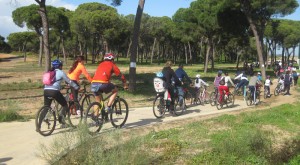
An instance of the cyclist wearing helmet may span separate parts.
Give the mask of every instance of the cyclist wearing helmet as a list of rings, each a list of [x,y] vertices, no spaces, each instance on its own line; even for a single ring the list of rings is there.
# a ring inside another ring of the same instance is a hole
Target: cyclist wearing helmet
[[[265,90],[268,90],[268,97],[270,97],[270,85],[272,85],[273,84],[271,80],[270,81],[270,77],[268,74],[264,84],[265,88]]]
[[[107,106],[105,110],[109,113],[111,113],[111,106],[116,97],[118,93],[118,91],[114,84],[110,82],[111,77],[113,73],[118,77],[120,78],[123,83],[124,87],[124,88],[128,89],[126,82],[126,80],[124,76],[120,71],[120,70],[114,62],[114,55],[111,53],[106,53],[104,56],[104,61],[103,61],[99,64],[97,69],[95,72],[92,82],[91,87],[91,91],[94,92],[95,97],[96,101],[100,102],[101,100],[99,92],[109,93],[111,92],[113,93],[111,97],[109,99]]]
[[[262,81],[262,77],[260,72],[258,72],[257,75],[259,81]]]
[[[221,79],[223,79],[222,72],[220,69],[217,73],[217,75],[214,80],[214,85],[217,89],[219,86],[219,82],[220,84]]]
[[[75,61],[73,62],[72,66],[69,71],[68,73],[68,77],[75,83],[79,86],[79,76],[82,74],[84,74],[87,79],[88,79],[91,83],[92,79],[89,74],[86,70],[85,66],[84,65],[84,56],[77,56]],[[71,86],[71,90],[74,97],[74,101],[77,102],[78,102],[78,90],[76,90],[72,87]],[[78,110],[78,107],[77,108]]]
[[[171,67],[172,67],[172,63],[171,61],[167,61],[165,64],[164,68],[162,70],[163,75],[166,82],[166,90],[167,88],[171,96],[170,111],[170,113],[173,113],[174,103],[174,88],[172,84],[172,81],[176,82],[175,83],[175,87],[177,86],[181,86],[181,83],[174,71]]]
[[[196,98],[198,98],[200,93],[200,89],[203,83],[204,86],[210,86],[200,78],[200,74],[198,74],[196,75],[195,84],[195,88]]]
[[[187,74],[184,70],[183,68],[183,64],[179,64],[178,67],[178,69],[176,69],[175,73],[178,78],[181,82],[182,85],[184,85],[184,79],[185,79],[190,83],[188,84],[192,84],[192,82],[190,78],[189,78]],[[179,95],[184,96],[184,92],[182,86],[176,86]],[[181,99],[183,98],[180,98],[180,101],[182,101]]]
[[[257,75],[255,73],[251,73],[249,83],[249,87],[248,85],[250,92],[251,90],[252,98],[253,96],[253,100],[256,106],[257,103],[258,105],[258,101],[256,101],[257,96],[256,95],[256,90],[257,84],[261,84],[261,83],[258,79]]]
[[[65,127],[66,125],[64,118],[68,109],[67,101],[66,101],[64,97],[61,93],[60,91],[61,87],[61,85],[60,85],[62,81],[63,80],[69,84],[75,89],[78,89],[79,87],[78,85],[68,78],[66,74],[62,71],[62,62],[59,60],[56,60],[52,61],[52,70],[55,70],[56,74],[55,73],[56,78],[56,82],[53,83],[53,85],[45,85],[44,90],[44,105],[49,106],[51,105],[51,102],[52,100],[48,98],[52,98],[56,100],[63,108],[59,116],[59,121],[62,125],[62,127]]]

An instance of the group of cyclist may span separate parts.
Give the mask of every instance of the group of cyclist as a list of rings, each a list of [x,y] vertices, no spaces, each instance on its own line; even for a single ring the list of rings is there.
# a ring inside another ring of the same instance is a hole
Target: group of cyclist
[[[51,85],[45,85],[44,90],[44,105],[50,106],[52,99],[55,99],[63,108],[59,115],[58,119],[62,126],[63,127],[67,127],[65,120],[66,113],[68,112],[68,105],[66,100],[60,91],[61,89],[61,83],[65,82],[70,85],[75,102],[78,102],[78,90],[80,89],[79,80],[79,75],[83,74],[91,84],[91,91],[94,93],[96,101],[101,101],[99,96],[100,92],[108,93],[112,92],[113,94],[110,98],[106,107],[106,112],[111,113],[111,106],[113,102],[117,95],[118,91],[115,85],[110,82],[111,77],[113,73],[120,78],[123,83],[124,88],[128,88],[126,83],[126,79],[117,66],[114,62],[115,56],[111,53],[106,53],[103,58],[103,61],[99,63],[98,68],[97,68],[93,77],[90,76],[86,69],[84,65],[84,56],[77,56],[72,66],[69,70],[67,74],[62,71],[63,66],[63,62],[58,59],[51,62],[52,66],[51,70],[55,70],[55,82]],[[93,115],[97,117],[97,114]]]
[[[268,74],[266,77],[266,79],[263,83],[262,77],[260,72],[250,72],[248,76],[244,71],[243,71],[235,76],[232,80],[227,71],[223,74],[223,72],[219,69],[213,83],[215,88],[216,93],[224,94],[224,98],[227,98],[229,94],[229,87],[232,86],[236,92],[242,88],[245,98],[245,90],[247,86],[251,93],[251,95],[255,105],[258,104],[256,92],[263,85],[268,92],[266,96],[270,97],[270,87],[273,83]],[[174,89],[177,89],[179,95],[183,96],[184,94],[182,88],[183,83],[185,78],[189,84],[193,84],[191,80],[184,70],[182,64],[179,64],[178,68],[175,72],[171,67],[173,65],[171,61],[167,61],[162,71],[163,78],[166,83],[166,88],[169,92],[171,96],[171,104],[170,109],[172,114],[174,102]],[[199,97],[200,89],[202,85],[208,86],[208,84],[200,78],[200,74],[197,74],[194,82],[194,86],[196,97]],[[286,92],[286,95],[289,95],[289,88],[291,81],[289,78],[284,78],[277,83],[282,83]],[[286,77],[291,76],[288,70],[285,75]],[[220,99],[222,99],[222,95],[220,95]]]

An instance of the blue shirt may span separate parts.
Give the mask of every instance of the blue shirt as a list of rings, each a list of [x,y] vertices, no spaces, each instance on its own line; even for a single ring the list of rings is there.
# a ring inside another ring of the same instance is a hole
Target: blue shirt
[[[176,75],[180,81],[184,81],[182,80],[185,78],[191,83],[193,82],[191,80],[186,73],[182,68],[178,68],[175,72]]]
[[[73,81],[69,79],[65,73],[61,70],[59,69],[55,69],[56,73],[55,75],[56,77],[56,82],[51,85],[52,86],[45,85],[44,90],[46,89],[49,90],[61,90],[61,83],[63,80],[69,84],[76,89],[80,88],[79,87],[78,85],[73,82]]]

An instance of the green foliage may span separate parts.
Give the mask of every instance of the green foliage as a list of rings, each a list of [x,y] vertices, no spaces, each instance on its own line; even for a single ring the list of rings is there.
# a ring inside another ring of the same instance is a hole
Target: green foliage
[[[6,111],[0,110],[0,122],[6,122],[18,120],[22,120],[25,119],[21,116],[15,111],[10,110]]]
[[[0,91],[7,91],[20,90],[33,89],[38,88],[42,88],[43,86],[44,85],[40,82],[31,82],[30,78],[28,81],[29,82],[22,82],[16,83],[18,82],[6,83],[0,83]]]

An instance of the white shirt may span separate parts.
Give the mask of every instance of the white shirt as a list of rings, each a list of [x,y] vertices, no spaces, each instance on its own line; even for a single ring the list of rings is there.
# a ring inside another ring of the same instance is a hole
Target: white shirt
[[[241,73],[241,74],[234,78],[235,79],[239,79],[240,77],[241,80],[246,79],[248,82],[248,78],[243,76],[243,73]]]
[[[208,84],[203,81],[203,80],[199,78],[198,80],[198,84],[197,81],[197,77],[195,80],[195,86],[196,88],[200,88],[201,86],[201,84],[208,86]]]
[[[231,79],[230,76],[225,76],[225,86],[228,86],[229,85],[229,81],[233,87],[234,85],[234,84]]]
[[[266,79],[265,82],[265,86],[270,86],[271,84],[271,80],[270,79]]]

